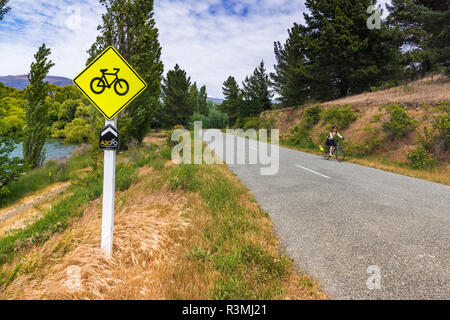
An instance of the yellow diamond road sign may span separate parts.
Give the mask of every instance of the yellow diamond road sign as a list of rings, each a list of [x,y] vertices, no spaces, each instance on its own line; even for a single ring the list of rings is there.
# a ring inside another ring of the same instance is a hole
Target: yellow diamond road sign
[[[73,82],[107,119],[111,120],[117,116],[126,106],[147,88],[147,84],[128,63],[114,47],[108,47],[75,78]]]

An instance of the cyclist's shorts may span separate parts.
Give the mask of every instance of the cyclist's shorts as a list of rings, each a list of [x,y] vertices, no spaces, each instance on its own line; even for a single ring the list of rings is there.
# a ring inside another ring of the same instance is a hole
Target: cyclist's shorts
[[[326,139],[328,140],[326,141],[325,145],[330,146],[337,146],[337,144],[335,140]]]

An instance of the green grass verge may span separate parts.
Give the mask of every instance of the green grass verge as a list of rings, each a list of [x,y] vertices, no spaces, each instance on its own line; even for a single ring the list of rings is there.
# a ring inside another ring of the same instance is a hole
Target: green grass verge
[[[188,254],[189,258],[208,264],[220,274],[208,298],[221,300],[234,299],[270,299],[280,294],[282,290],[282,281],[290,269],[291,260],[277,253],[270,252],[253,240],[253,234],[264,234],[261,225],[261,218],[267,217],[265,213],[261,211],[257,213],[245,207],[241,197],[246,191],[243,186],[238,186],[226,177],[224,177],[224,171],[219,166],[197,165],[181,165],[170,168],[166,173],[169,186],[174,190],[180,188],[189,192],[199,193],[204,207],[212,218],[205,229],[198,232],[204,232],[205,246],[193,248]]]
[[[52,161],[47,161],[44,166],[27,172],[16,181],[12,182],[8,187],[10,189],[10,193],[0,198],[0,208],[7,206],[34,192],[44,188],[54,183],[67,181],[71,178],[75,171],[89,166],[89,156],[86,152],[78,154],[75,154],[67,160]]]

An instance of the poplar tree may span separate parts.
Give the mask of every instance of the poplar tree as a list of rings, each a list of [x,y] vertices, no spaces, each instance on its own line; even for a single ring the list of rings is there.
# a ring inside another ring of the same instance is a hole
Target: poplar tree
[[[199,113],[205,116],[208,116],[209,114],[209,110],[207,98],[206,86],[202,86],[198,94],[198,105]]]
[[[29,84],[26,89],[26,102],[24,107],[26,124],[24,129],[23,152],[24,160],[33,168],[42,164],[45,160],[45,156],[43,148],[46,140],[49,134],[49,104],[45,101],[49,91],[49,82],[43,82],[50,69],[54,64],[48,57],[52,51],[43,44],[34,56],[36,61],[31,64],[31,69],[28,75]]]
[[[101,34],[97,37],[96,41],[88,51],[89,55],[88,63],[94,59],[97,55],[109,46],[114,46],[146,82],[148,86],[146,90],[125,109],[121,116],[132,118],[131,136],[140,143],[150,129],[151,120],[160,103],[161,87],[161,82],[163,71],[163,65],[161,61],[161,47],[158,38],[159,32],[155,25],[154,14],[154,0],[99,0],[106,9],[106,13],[102,17],[102,23],[98,28]]]
[[[194,111],[194,113],[199,113],[199,93],[196,82],[193,82],[195,83],[191,85],[189,91],[189,102],[191,105],[191,107]]]

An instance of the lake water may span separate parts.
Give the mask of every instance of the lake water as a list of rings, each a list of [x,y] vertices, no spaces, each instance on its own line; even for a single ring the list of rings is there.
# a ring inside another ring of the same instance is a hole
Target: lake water
[[[45,160],[64,158],[69,157],[72,153],[76,146],[74,145],[69,145],[63,144],[60,140],[50,139],[45,143],[44,147],[46,158]],[[19,143],[16,148],[10,155],[10,157],[18,157],[22,158],[23,154],[22,147],[22,143]]]

